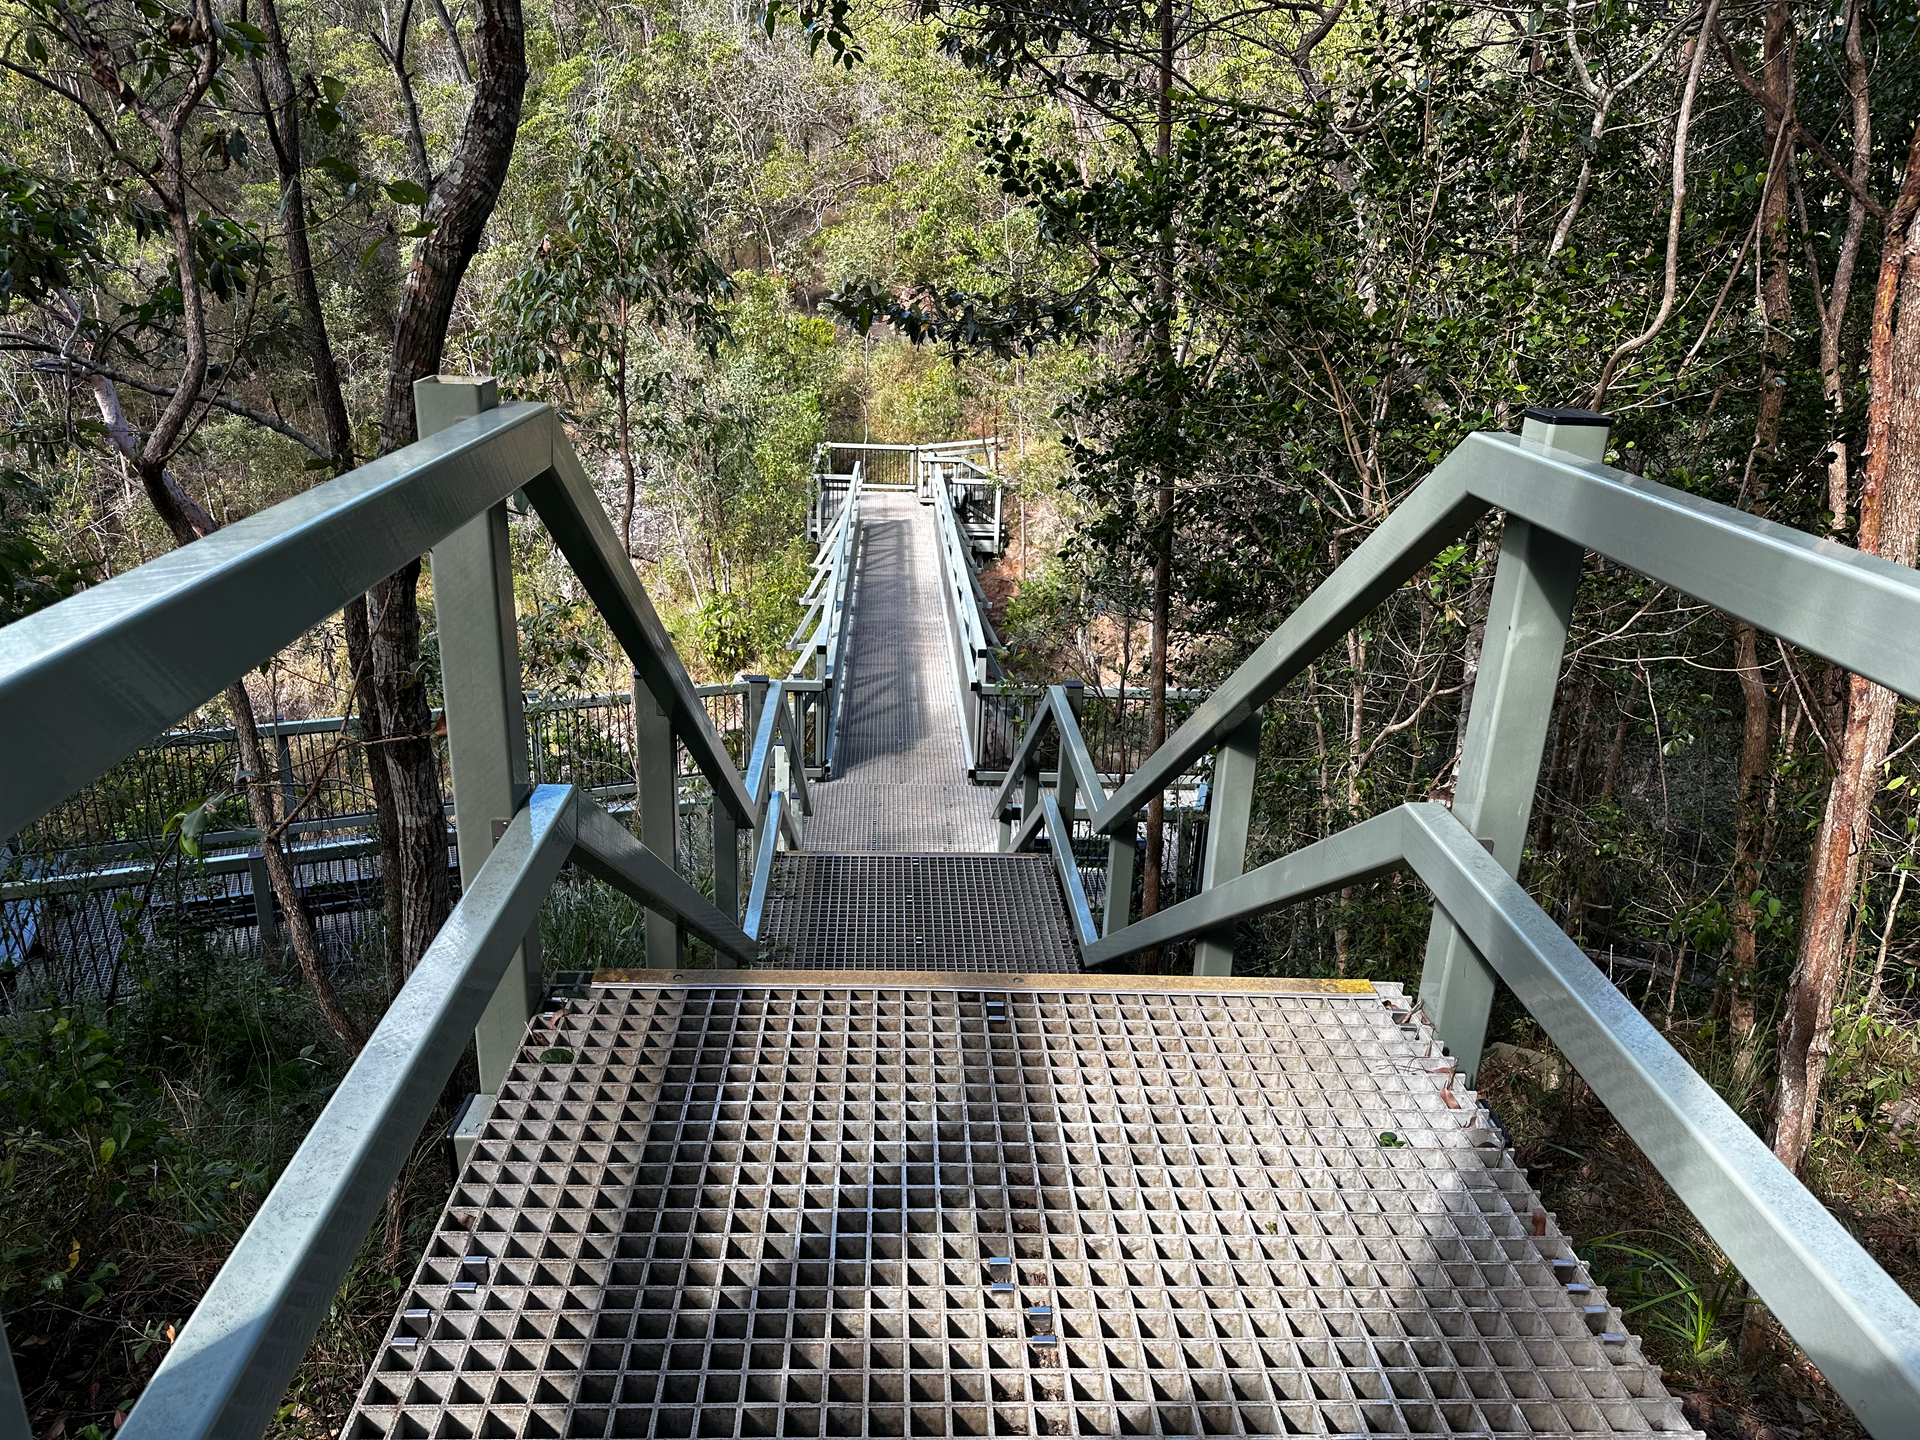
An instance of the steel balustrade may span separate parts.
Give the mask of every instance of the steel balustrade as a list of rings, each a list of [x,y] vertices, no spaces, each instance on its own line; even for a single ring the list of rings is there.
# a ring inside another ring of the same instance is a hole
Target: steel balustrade
[[[1480,434],[1465,440],[1141,767],[1107,794],[1087,752],[1070,687],[1054,686],[1023,738],[996,800],[996,813],[1020,818],[1006,848],[1029,849],[1043,831],[1056,855],[1071,851],[1070,822],[1080,802],[1110,846],[1106,915],[1096,938],[1070,860],[1060,872],[1089,968],[1192,940],[1197,974],[1231,974],[1232,928],[1240,921],[1400,869],[1412,869],[1434,894],[1434,919],[1420,995],[1440,1040],[1466,1075],[1477,1069],[1496,977],[1505,982],[1874,1435],[1908,1436],[1920,1397],[1920,1310],[1516,882],[1579,574],[1588,548],[1915,699],[1920,699],[1920,573],[1604,466],[1606,417],[1575,411],[1532,411],[1521,437]],[[1408,804],[1243,874],[1263,705],[1491,508],[1506,517],[1453,808]],[[1215,754],[1202,893],[1134,923],[1125,912],[1145,802],[1210,752]],[[1044,738],[1058,735],[1057,789],[1042,794]]]
[[[859,542],[859,502],[864,483],[864,465],[857,461],[849,475],[845,498],[832,525],[822,535],[813,567],[814,576],[802,598],[803,615],[788,644],[800,651],[788,681],[801,681],[810,667],[818,684],[813,704],[815,719],[813,765],[814,778],[830,778],[837,753],[846,631]]]
[[[463,894],[147,1386],[120,1433],[132,1437],[257,1437],[265,1427],[465,1045],[475,1037],[484,1088],[500,1079],[521,1047],[536,1004],[538,908],[562,867],[574,862],[645,905],[678,935],[691,933],[739,963],[756,953],[718,876],[719,908],[576,788],[530,784],[507,530],[507,497],[523,492],[634,665],[639,798],[663,767],[672,811],[677,745],[712,785],[717,872],[741,829],[785,818],[768,799],[764,755],[750,797],[551,408],[533,403],[496,404],[493,382],[428,379],[415,386],[420,441],[0,630],[0,754],[7,756],[0,833],[14,833],[374,584],[431,549]],[[26,1433],[26,1417],[9,1352],[0,1359],[0,1433]],[[787,692],[820,693],[805,683],[778,689],[773,707],[790,752],[800,743]],[[804,766],[791,766],[804,798]]]

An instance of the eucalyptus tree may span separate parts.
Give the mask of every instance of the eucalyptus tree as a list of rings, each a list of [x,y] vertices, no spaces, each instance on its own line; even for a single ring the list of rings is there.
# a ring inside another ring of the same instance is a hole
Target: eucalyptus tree
[[[508,282],[501,297],[492,352],[501,371],[514,377],[581,381],[601,393],[613,409],[615,446],[626,485],[620,531],[630,554],[638,487],[634,426],[635,403],[649,414],[667,376],[663,340],[669,330],[690,335],[710,358],[727,334],[721,307],[731,288],[729,279],[709,251],[689,198],[617,130],[585,147],[572,169],[561,200],[559,223],[542,239],[531,264]],[[642,438],[662,438],[662,428],[650,424]]]

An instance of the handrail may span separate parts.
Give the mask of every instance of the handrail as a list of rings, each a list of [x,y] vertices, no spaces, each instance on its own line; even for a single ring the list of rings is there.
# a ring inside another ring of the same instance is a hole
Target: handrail
[[[787,679],[799,681],[811,664],[815,669],[821,695],[816,703],[816,758],[823,776],[830,776],[837,757],[842,707],[838,703],[855,556],[854,551],[859,538],[859,502],[864,489],[864,467],[857,461],[845,498],[832,526],[821,537],[813,564],[814,576],[802,598],[802,616],[788,644],[799,651]]]
[[[631,567],[616,563],[620,548],[551,408],[516,401],[498,406],[0,629],[0,753],[8,757],[8,783],[0,795],[0,834],[11,834],[162,732],[183,714],[480,514],[523,488],[652,691],[723,805],[744,824],[748,802],[732,764]]]
[[[956,702],[962,722],[965,750],[971,766],[979,756],[982,721],[979,688],[1000,672],[993,652],[998,642],[982,606],[967,542],[961,534],[945,482],[936,478],[930,485],[943,584],[943,612],[949,626]]]
[[[747,937],[654,854],[570,786],[541,786],[513,820],[367,1042],[182,1330],[119,1432],[127,1440],[178,1440],[181,1436],[257,1437],[269,1422],[454,1066],[561,868],[571,859],[738,957],[751,958]]]
[[[1048,686],[1042,707],[1037,711],[1011,761],[1006,776],[991,806],[996,817],[1005,818],[1014,806],[1016,789],[1026,784],[1030,776],[1036,780],[1040,768],[1039,745],[1050,729],[1060,734],[1063,771],[1069,771],[1088,811],[1095,812],[1106,800],[1103,779],[1091,757],[1064,686]]]
[[[764,699],[747,772],[747,787],[755,803],[760,830],[743,926],[746,935],[760,941],[765,905],[770,889],[774,857],[784,836],[790,850],[802,848],[802,836],[786,793],[774,786],[774,747],[777,735],[784,738],[789,758],[789,777],[796,787],[797,801],[801,814],[812,814],[799,730],[787,697],[787,682],[772,682]]]
[[[1447,809],[1418,802],[1373,817],[1083,947],[1090,969],[1141,951],[1212,933],[1222,926],[1399,869],[1411,869],[1433,891],[1434,899],[1495,969],[1859,1418],[1877,1436],[1908,1435],[1920,1403],[1920,1309],[1871,1257]]]
[[[1049,837],[1050,848],[1080,945],[1086,947],[1097,943],[1099,932],[1094,922],[1073,848],[1070,819],[1063,818],[1056,794],[1049,793],[1042,795],[1041,806],[1044,827]]]
[[[1516,436],[1480,433],[1464,440],[1104,804],[1092,820],[1095,833],[1109,833],[1143,809],[1147,800],[1226,736],[1488,510],[1496,508],[1635,570],[1912,699],[1920,699],[1920,573],[1861,552]]]

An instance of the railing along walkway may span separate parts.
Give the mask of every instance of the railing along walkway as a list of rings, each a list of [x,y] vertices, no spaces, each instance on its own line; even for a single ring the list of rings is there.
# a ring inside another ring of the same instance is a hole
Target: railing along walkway
[[[906,493],[865,494],[857,543],[841,720],[841,755],[834,780],[817,787],[807,848],[820,852],[989,853],[997,850],[990,791],[969,784],[961,718],[948,658],[950,641],[942,610],[941,572],[935,511]]]

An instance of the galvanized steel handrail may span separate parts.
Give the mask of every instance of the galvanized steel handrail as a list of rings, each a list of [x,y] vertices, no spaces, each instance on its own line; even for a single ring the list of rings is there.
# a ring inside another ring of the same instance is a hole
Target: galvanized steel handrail
[[[1489,962],[1870,1431],[1878,1437],[1908,1436],[1920,1407],[1920,1309],[1803,1185],[1446,808],[1419,802],[1378,815],[1084,946],[1083,959],[1090,968],[1199,936],[1265,912],[1397,870],[1410,869],[1433,891],[1434,899]]]
[[[1110,832],[1231,731],[1492,508],[1586,548],[1915,700],[1920,694],[1920,572],[1517,436],[1481,433],[1465,439],[1110,798],[1093,819],[1096,832]]]
[[[472,1033],[559,871],[572,860],[735,957],[750,960],[754,948],[740,928],[573,786],[541,786],[513,819],[303,1141],[117,1433],[129,1440],[177,1440],[186,1435],[255,1440],[267,1425]]]
[[[230,682],[517,490],[524,490],[657,699],[672,712],[675,728],[722,803],[746,824],[748,805],[741,781],[618,542],[550,407],[519,401],[498,406],[0,629],[0,754],[7,757],[7,783],[0,795],[0,834],[11,834],[166,729]]]
[[[842,707],[839,701],[845,662],[844,652],[859,534],[859,508],[864,476],[864,465],[857,461],[843,503],[832,528],[822,536],[813,566],[815,575],[802,599],[803,615],[789,643],[800,651],[787,679],[800,681],[810,667],[821,684],[816,707],[815,760],[823,778],[831,776],[837,757]]]
[[[962,723],[965,752],[972,766],[978,761],[983,720],[979,687],[1001,676],[996,653],[999,643],[981,600],[972,561],[970,544],[962,533],[945,481],[933,476],[926,485],[934,511],[943,590],[943,611],[949,629],[956,702]]]
[[[747,936],[760,941],[766,902],[770,889],[775,856],[784,837],[790,850],[802,849],[803,836],[786,792],[775,784],[775,745],[784,737],[790,781],[795,785],[800,814],[811,814],[799,728],[791,709],[788,687],[784,682],[771,682],[763,701],[747,772],[747,787],[760,818],[754,865],[743,927]]]

